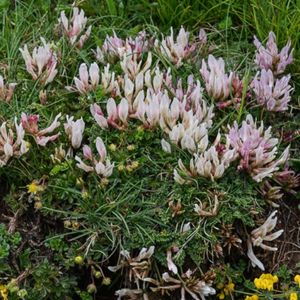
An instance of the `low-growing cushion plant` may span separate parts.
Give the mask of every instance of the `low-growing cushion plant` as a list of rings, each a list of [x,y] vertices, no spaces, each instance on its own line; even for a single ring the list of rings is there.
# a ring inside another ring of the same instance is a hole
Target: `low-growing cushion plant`
[[[55,22],[46,14],[40,18],[48,22],[46,26],[35,22],[30,25],[39,27],[31,33],[25,29],[27,12],[18,6],[3,21],[3,40],[10,37],[13,43],[1,48],[0,102],[0,180],[1,184],[0,271],[0,296],[4,299],[180,299],[248,299],[297,298],[300,280],[297,274],[299,255],[284,257],[282,264],[271,264],[272,257],[280,257],[284,248],[278,246],[283,237],[297,249],[299,241],[294,241],[299,215],[298,205],[299,165],[298,150],[299,124],[297,90],[290,70],[295,61],[293,43],[287,38],[286,44],[278,46],[273,31],[262,42],[256,37],[238,44],[238,34],[232,30],[232,39],[225,39],[215,28],[198,28],[191,33],[182,27],[162,33],[152,26],[119,34],[117,28],[102,30],[100,18],[88,18],[83,9],[74,5],[57,7]],[[114,11],[113,2],[107,0],[110,10]],[[285,267],[286,260],[293,262]]]

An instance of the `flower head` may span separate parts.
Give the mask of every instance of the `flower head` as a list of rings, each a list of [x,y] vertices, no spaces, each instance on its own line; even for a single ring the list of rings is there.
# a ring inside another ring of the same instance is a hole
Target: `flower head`
[[[184,59],[188,58],[196,49],[196,43],[189,43],[189,34],[182,26],[174,42],[174,35],[172,26],[170,32],[171,30],[170,36],[163,38],[161,42],[159,40],[155,40],[155,47],[159,53],[172,63],[176,65],[176,67],[180,67],[182,64]],[[204,37],[203,32],[202,33],[201,37]]]
[[[296,276],[295,274],[294,280],[299,286],[300,289],[300,276],[298,273]]]
[[[289,300],[298,300],[298,296],[296,292],[292,292],[289,297]]]
[[[242,123],[240,129],[236,121],[232,127],[230,127],[228,136],[232,147],[236,150],[240,157],[240,163],[238,168],[246,170],[252,177],[255,181],[259,182],[268,177],[272,177],[275,172],[278,171],[280,165],[286,162],[289,152],[289,147],[287,147],[279,158],[276,159],[278,139],[271,136],[271,127],[265,130],[263,124],[258,128],[252,116],[248,115]]]
[[[286,67],[293,62],[293,48],[290,52],[291,43],[290,39],[283,49],[279,52],[277,47],[275,34],[271,31],[269,34],[268,40],[265,48],[261,43],[254,35],[254,44],[257,49],[256,55],[255,62],[261,69],[269,70],[273,71],[275,75],[283,73]]]
[[[102,177],[110,177],[112,174],[114,166],[114,163],[111,163],[107,156],[106,148],[103,141],[100,137],[96,137],[96,147],[98,154],[98,159],[95,158],[90,147],[86,145],[83,146],[83,155],[85,159],[86,160],[90,162],[90,164],[88,164],[82,161],[82,160],[79,156],[75,156],[75,160],[79,163],[77,163],[77,167],[85,171],[86,172],[94,172],[98,175]]]
[[[270,291],[274,290],[273,289],[273,285],[278,282],[278,278],[276,275],[274,276],[271,274],[262,274],[259,278],[255,278],[254,281],[254,283],[257,289],[262,289]]]
[[[68,38],[72,46],[76,43],[76,44],[78,48],[82,48],[85,42],[88,38],[90,35],[91,31],[91,27],[90,25],[84,33],[87,21],[87,19],[85,16],[84,11],[81,9],[80,11],[77,7],[73,7],[73,15],[70,22],[66,16],[64,11],[61,12],[60,17],[58,20],[59,24],[62,28],[64,33]]]
[[[51,125],[44,129],[39,129],[38,127],[39,115],[27,115],[26,113],[22,113],[21,116],[21,123],[26,133],[31,134],[34,138],[37,144],[41,146],[45,146],[48,142],[56,140],[60,135],[60,133],[59,133],[52,135],[48,135],[51,133],[60,126],[60,122],[58,121],[61,116],[61,113],[57,115]]]
[[[213,97],[215,100],[219,101],[227,99],[229,97],[231,89],[232,79],[234,74],[231,71],[229,75],[225,73],[225,64],[223,58],[216,59],[213,55],[209,55],[207,65],[205,61],[206,60],[202,60],[202,66],[200,70],[201,75],[205,82],[205,87],[207,92],[209,96]]]
[[[22,124],[17,124],[17,120],[15,118],[14,126],[15,124],[15,132],[12,128],[7,129],[7,122],[3,122],[0,127],[0,167],[5,166],[10,159],[10,158],[15,157],[19,157],[24,154],[28,151],[28,147],[27,144],[24,139],[25,132],[23,127]]]
[[[273,74],[271,70],[267,71],[263,69],[260,74],[260,79],[258,73],[252,82],[252,86],[258,103],[263,106],[270,111],[283,111],[288,109],[288,104],[291,100],[290,93],[292,91],[292,87],[289,85],[290,75],[284,76],[280,79],[275,79]]]
[[[106,59],[110,62],[114,62],[118,59],[122,59],[126,57],[130,60],[140,60],[142,53],[148,50],[150,46],[150,42],[146,39],[146,35],[145,31],[140,31],[135,38],[129,37],[124,40],[118,36],[114,31],[112,36],[107,35],[104,42],[102,47],[97,47],[96,52],[96,58],[101,62],[105,62]]]
[[[44,191],[45,187],[42,185],[40,185],[38,181],[35,180],[33,181],[29,184],[27,185],[28,193],[32,194],[36,194],[36,193]]]
[[[55,52],[51,49],[51,45],[46,42],[44,38],[41,39],[43,45],[33,49],[32,57],[29,52],[26,44],[23,49],[18,49],[20,50],[26,65],[27,72],[31,74],[33,80],[37,80],[39,77],[41,84],[46,85],[51,82],[52,82],[57,73],[58,72],[56,68],[57,64],[57,58]]]

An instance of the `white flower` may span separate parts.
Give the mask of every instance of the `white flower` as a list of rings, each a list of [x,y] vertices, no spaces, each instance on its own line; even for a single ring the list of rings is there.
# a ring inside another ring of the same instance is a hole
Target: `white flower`
[[[258,260],[253,251],[253,250],[252,246],[256,246],[268,251],[277,251],[277,247],[272,247],[264,244],[264,241],[272,241],[278,238],[285,231],[282,229],[277,231],[273,233],[270,233],[275,227],[277,223],[277,211],[273,211],[270,215],[264,223],[264,224],[257,228],[252,231],[250,237],[247,242],[248,250],[247,254],[252,263],[253,266],[257,266],[262,270],[264,271],[264,267],[262,263]]]
[[[74,149],[78,149],[81,145],[82,140],[83,138],[83,134],[85,127],[85,123],[82,118],[79,119],[75,121],[73,115],[72,117],[66,116],[67,121],[64,125],[65,132],[71,142],[71,144]]]

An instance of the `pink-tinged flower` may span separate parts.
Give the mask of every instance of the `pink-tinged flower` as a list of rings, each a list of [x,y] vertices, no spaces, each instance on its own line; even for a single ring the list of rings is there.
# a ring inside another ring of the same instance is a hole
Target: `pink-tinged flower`
[[[284,76],[280,79],[275,79],[273,74],[271,70],[267,71],[263,69],[260,74],[258,73],[251,84],[255,94],[258,103],[263,106],[270,111],[284,111],[288,109],[288,104],[291,99],[290,92],[292,91],[292,87],[289,85],[290,75]]]
[[[296,192],[292,190],[300,185],[300,174],[297,174],[292,170],[285,169],[285,170],[278,172],[275,174],[274,175],[274,180],[284,188],[290,193],[294,193]]]
[[[95,103],[90,106],[90,111],[93,117],[99,126],[103,129],[109,128],[108,127],[108,123],[106,118],[105,118],[101,108],[98,104]]]
[[[12,98],[15,88],[17,84],[18,83],[13,83],[5,84],[3,76],[0,75],[0,100],[2,100],[9,103]]]
[[[79,68],[79,78],[75,77],[74,78],[75,87],[65,87],[69,90],[72,91],[76,91],[82,94],[85,94],[91,91],[95,91],[99,84],[100,77],[98,65],[96,63],[92,63],[88,69],[87,65],[84,63],[82,63]]]
[[[84,33],[87,21],[87,19],[85,16],[84,11],[81,9],[80,11],[77,7],[73,7],[73,15],[70,22],[66,16],[64,11],[62,11],[59,19],[58,20],[59,23],[62,27],[64,33],[68,38],[71,44],[72,45],[73,45],[77,42],[76,46],[79,48],[82,48],[85,42],[88,38],[90,35],[91,31],[91,27],[90,25]]]
[[[97,63],[92,63],[89,68],[85,63],[82,63],[79,68],[79,77],[74,77],[75,86],[66,86],[66,89],[70,91],[77,92],[81,94],[86,94],[92,91],[96,91],[100,85],[103,91],[107,93],[111,93],[115,95],[120,95],[118,83],[115,80],[115,73],[109,71],[110,66],[108,65],[104,68],[104,72],[101,72],[101,83],[100,80],[100,72]]]
[[[66,118],[67,122],[64,125],[65,132],[71,142],[71,144],[74,149],[78,149],[81,145],[82,140],[83,138],[83,134],[85,127],[85,123],[82,118],[79,119],[75,121],[73,115],[72,117],[66,116]]]
[[[207,35],[204,29],[202,27],[199,32],[198,37],[200,45],[200,47],[202,47],[207,44]]]
[[[202,77],[205,82],[205,87],[207,92],[209,96],[213,97],[215,100],[219,101],[226,100],[230,95],[232,82],[232,78],[234,74],[231,71],[229,75],[225,73],[225,64],[223,58],[216,59],[213,55],[209,55],[208,59],[208,63],[206,64],[205,60],[202,60],[202,66],[200,70]]]
[[[248,115],[242,123],[240,129],[236,121],[233,126],[234,127],[229,128],[229,132],[228,137],[232,146],[237,152],[240,158],[239,169],[243,169],[247,171],[255,181],[259,182],[268,177],[272,177],[275,172],[279,169],[279,166],[285,163],[289,154],[289,147],[287,147],[279,158],[276,158],[277,151],[278,139],[271,136],[271,126],[266,131],[263,124],[258,128],[251,115]]]
[[[129,60],[133,59],[136,60],[140,60],[142,53],[148,50],[150,46],[149,42],[146,38],[146,33],[143,31],[138,33],[138,35],[134,38],[129,37],[124,40],[118,37],[114,31],[112,36],[107,35],[102,47],[97,47],[95,54],[98,60],[103,63],[107,60],[110,62],[114,62],[118,59],[122,59],[125,55]]]
[[[169,249],[167,252],[167,263],[169,271],[170,271],[174,274],[178,274],[178,269],[174,262],[173,263],[172,253],[172,249]]]
[[[32,57],[29,52],[26,43],[23,49],[19,49],[25,62],[26,66],[27,72],[31,74],[33,80],[39,79],[42,84],[46,85],[51,82],[52,82],[57,73],[58,72],[56,68],[57,64],[57,58],[55,52],[51,48],[50,44],[46,43],[45,39],[41,38],[43,46],[35,47],[33,50]]]
[[[279,53],[276,41],[275,33],[271,32],[269,34],[268,40],[266,44],[266,49],[254,35],[254,44],[257,49],[255,63],[262,69],[269,70],[269,69],[273,71],[275,75],[280,74],[284,72],[287,66],[293,62],[293,48],[290,52],[291,43],[290,39],[285,47]]]
[[[27,115],[26,113],[22,113],[21,116],[21,123],[26,133],[31,134],[34,138],[37,144],[41,146],[45,146],[48,142],[56,140],[59,137],[60,133],[59,133],[52,135],[48,135],[51,133],[57,128],[60,126],[60,122],[58,121],[62,114],[58,114],[55,118],[51,125],[45,129],[39,130],[38,126],[39,116],[37,115]]]
[[[265,250],[270,251],[277,251],[277,247],[273,247],[265,245],[264,243],[265,241],[269,242],[274,240],[281,236],[284,231],[283,229],[280,230],[273,233],[270,233],[275,227],[277,223],[277,211],[274,211],[267,219],[264,223],[264,224],[257,228],[252,231],[250,237],[247,242],[248,249],[248,253],[247,254],[254,268],[256,266],[258,267],[262,270],[264,271],[264,266],[261,261],[258,260],[253,251],[252,245],[253,246],[260,247]]]
[[[196,49],[196,43],[189,43],[189,34],[182,26],[177,37],[175,42],[174,37],[173,28],[171,27],[170,31],[171,31],[170,35],[165,38],[163,37],[162,41],[156,40],[155,41],[154,45],[158,52],[177,67],[180,67],[182,64],[184,59],[186,59],[194,53]]]
[[[213,181],[222,177],[225,171],[236,158],[236,150],[231,148],[230,149],[230,144],[227,138],[226,145],[222,145],[222,151],[220,151],[220,141],[221,137],[219,133],[213,145],[202,153],[195,153],[193,158],[190,161],[190,165],[188,170],[180,159],[178,163],[180,172],[186,177],[195,177],[199,176],[207,178]],[[178,171],[174,179],[179,183],[179,181],[183,181],[179,177]]]
[[[107,157],[107,151],[102,139],[98,136],[96,139],[96,148],[99,155],[97,159],[93,154],[92,151],[89,146],[85,145],[83,147],[83,155],[85,159],[89,161],[90,164],[85,163],[79,156],[76,156],[75,159],[78,163],[77,162],[77,167],[85,171],[86,172],[94,172],[98,175],[105,178],[110,177],[112,174],[114,166],[114,163],[111,163],[109,159]]]
[[[148,54],[146,62],[142,65],[142,61],[141,59],[137,59],[136,56],[127,56],[125,53],[122,60],[120,63],[121,67],[123,71],[131,80],[136,80],[136,79],[140,80],[137,77],[139,76],[143,78],[143,74],[151,67],[152,61],[152,53],[148,51]]]
[[[23,130],[22,124],[17,124],[17,120],[15,118],[15,131],[12,130],[7,128],[7,123],[5,122],[2,123],[0,129],[0,167],[2,167],[7,164],[8,161],[13,157],[19,157],[28,151],[28,148],[24,139],[25,133],[24,128]]]
[[[105,117],[99,105],[95,104],[92,104],[90,108],[91,113],[94,118],[100,127],[104,129],[108,128],[109,125],[116,128],[120,130],[126,129],[128,125],[129,109],[129,104],[127,99],[123,98],[122,99],[118,105],[116,103],[114,99],[110,98],[107,102],[106,109],[107,113],[107,117]]]

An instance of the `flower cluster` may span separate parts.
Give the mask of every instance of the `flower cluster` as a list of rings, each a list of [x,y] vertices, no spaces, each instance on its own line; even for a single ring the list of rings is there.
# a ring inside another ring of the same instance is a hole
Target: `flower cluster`
[[[272,138],[271,131],[271,127],[264,131],[263,121],[258,129],[252,116],[248,115],[242,123],[240,129],[236,121],[232,127],[229,127],[229,132],[228,136],[232,147],[236,150],[240,158],[239,168],[247,171],[255,181],[259,182],[267,177],[271,177],[288,158],[289,151],[289,147],[287,147],[280,157],[276,159],[278,139],[276,138]]]
[[[21,122],[23,129],[24,127],[25,132],[33,136],[37,144],[41,146],[45,146],[48,142],[56,140],[59,136],[61,132],[49,136],[48,134],[52,133],[52,132],[60,126],[60,122],[58,121],[62,114],[58,114],[53,121],[50,126],[44,129],[40,130],[38,127],[39,115],[27,115],[26,113],[22,113],[21,118]]]
[[[155,40],[154,45],[158,52],[169,61],[173,63],[176,67],[180,67],[185,59],[191,56],[195,51],[197,47],[197,42],[189,43],[189,32],[185,31],[185,30],[182,26],[177,37],[175,42],[174,37],[173,28],[170,29],[171,33],[169,34],[171,35],[164,38],[164,36],[161,42],[157,39]],[[207,38],[204,30],[202,29],[199,34],[201,38],[201,43],[206,43]]]
[[[268,40],[265,48],[261,43],[255,35],[254,40],[254,44],[257,49],[255,62],[261,69],[270,70],[276,74],[280,74],[284,72],[287,66],[293,62],[293,50],[290,51],[291,43],[290,39],[285,46],[279,53],[276,41],[276,37],[274,33],[270,31],[269,35]]]
[[[123,297],[129,296],[129,297],[133,296],[133,300],[135,295],[143,294],[141,287],[141,282],[147,277],[148,277],[151,265],[151,258],[154,252],[155,248],[156,247],[152,246],[148,248],[142,248],[137,257],[131,257],[130,253],[126,250],[121,251],[120,254],[122,258],[117,266],[109,266],[108,269],[113,272],[116,272],[121,269],[127,269],[129,282],[135,282],[137,289],[133,289],[125,288],[119,290],[115,293],[118,297],[119,300]]]
[[[18,83],[13,83],[5,84],[4,79],[2,75],[0,75],[0,100],[2,100],[6,102],[10,102],[12,98],[15,88],[17,84]]]
[[[62,11],[59,19],[58,20],[59,24],[62,28],[63,32],[67,37],[72,46],[76,43],[77,48],[82,48],[84,44],[89,37],[91,32],[91,27],[90,25],[84,33],[83,32],[85,29],[87,21],[87,17],[86,19],[83,9],[79,10],[77,7],[73,7],[73,14],[71,19],[70,22],[66,16],[64,11]]]
[[[39,79],[42,84],[46,85],[51,82],[52,82],[58,71],[56,68],[57,64],[57,58],[55,52],[51,49],[51,45],[47,43],[43,37],[41,39],[43,46],[35,47],[33,50],[32,57],[29,52],[26,43],[23,49],[19,49],[25,62],[27,71],[32,76],[33,80]]]
[[[276,275],[274,276],[271,274],[262,274],[259,278],[255,278],[254,281],[255,287],[259,289],[263,289],[265,290],[272,291],[274,288],[274,284],[278,282],[278,278]]]
[[[72,92],[77,92],[81,94],[86,94],[92,91],[96,91],[100,84],[102,89],[105,93],[112,93],[117,95],[120,93],[118,92],[119,88],[118,84],[115,80],[115,73],[110,71],[110,66],[109,64],[105,67],[103,72],[101,72],[101,83],[100,80],[100,71],[97,63],[92,63],[88,69],[87,65],[84,63],[82,63],[79,68],[79,77],[74,77],[75,86],[67,86],[66,89]]]
[[[198,300],[204,300],[206,296],[213,295],[216,293],[215,289],[211,287],[212,283],[211,280],[207,282],[198,278],[190,269],[178,276],[177,274],[177,278],[172,277],[168,272],[162,273],[162,281],[160,282],[151,278],[145,278],[145,281],[149,282],[157,286],[155,287],[151,287],[152,291],[161,293],[163,295],[170,291],[174,291],[179,290],[181,295],[181,300],[186,299],[186,295],[190,295],[193,299]]]
[[[118,59],[122,59],[125,57],[129,57],[129,60],[133,58],[138,59],[141,57],[141,54],[149,49],[151,45],[151,41],[146,38],[146,34],[144,31],[140,31],[135,38],[129,37],[124,40],[118,37],[114,31],[112,36],[107,35],[105,40],[101,48],[97,46],[96,53],[96,58],[101,62],[109,61],[110,62],[114,62]]]
[[[93,154],[91,149],[88,145],[84,145],[83,148],[83,154],[84,158],[92,164],[92,166],[87,164],[84,162],[82,160],[79,156],[75,156],[75,160],[79,163],[77,163],[77,167],[85,171],[86,172],[97,172],[95,173],[103,178],[111,177],[114,167],[114,163],[111,163],[109,159],[107,157],[107,151],[102,139],[98,136],[96,139],[96,148],[100,159],[96,159]]]
[[[181,160],[179,160],[179,165],[180,173],[186,177],[192,177],[199,176],[207,178],[213,181],[217,179],[222,177],[225,171],[236,158],[236,150],[230,147],[229,139],[226,140],[226,144],[221,144],[221,136],[219,133],[213,145],[206,150],[207,144],[202,153],[194,153],[194,157],[190,161],[189,170],[185,167]],[[187,181],[181,177],[177,170],[175,168],[174,173],[174,177],[175,181],[181,184],[185,183]]]
[[[293,59],[292,55],[293,49],[290,53],[291,42],[289,41],[279,54],[276,42],[276,38],[274,33],[270,31],[268,40],[265,49],[256,37],[254,37],[254,43],[257,49],[255,63],[260,67],[261,71],[258,72],[251,85],[255,94],[258,104],[265,107],[269,111],[284,111],[288,109],[288,104],[290,101],[290,93],[292,90],[291,86],[289,85],[290,75],[284,76],[279,79],[278,76],[283,73],[288,65],[292,63]]]
[[[217,295],[219,299],[225,299],[226,296],[231,295],[234,290],[235,286],[236,285],[232,282],[230,282],[224,286],[222,291]]]
[[[0,128],[0,167],[5,166],[10,159],[10,158],[15,157],[19,157],[24,154],[28,151],[28,148],[26,143],[24,139],[25,132],[23,127],[22,124],[18,124],[16,118],[14,123],[15,127],[15,133],[10,127],[8,130],[7,126],[7,122],[3,122]]]
[[[292,90],[291,86],[289,85],[290,75],[284,76],[280,79],[275,79],[273,74],[271,70],[266,71],[264,68],[260,73],[258,73],[252,82],[253,91],[254,91],[257,101],[259,105],[265,106],[268,111],[283,111],[288,109],[288,104],[291,98],[290,93]]]
[[[241,82],[239,78],[232,72],[229,73],[229,75],[225,73],[225,64],[222,58],[217,59],[212,55],[209,54],[207,64],[203,58],[200,72],[205,83],[205,87],[208,94],[210,96],[217,101],[223,101],[227,99],[231,95],[236,96],[240,94],[241,90]]]

